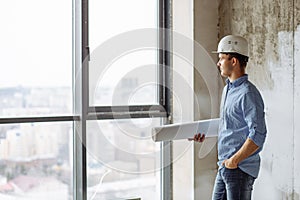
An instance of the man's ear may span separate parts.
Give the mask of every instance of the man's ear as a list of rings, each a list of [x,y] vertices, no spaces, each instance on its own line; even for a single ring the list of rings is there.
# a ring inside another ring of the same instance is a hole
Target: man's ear
[[[238,60],[236,57],[232,57],[231,61],[232,59],[232,65],[235,66],[237,65],[239,61]]]

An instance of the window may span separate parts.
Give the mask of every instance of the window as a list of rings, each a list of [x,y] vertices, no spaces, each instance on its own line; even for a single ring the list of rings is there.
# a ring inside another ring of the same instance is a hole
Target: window
[[[162,35],[160,31],[162,14],[157,12],[165,7],[158,1],[122,0],[104,1],[93,0],[45,1],[32,0],[26,1],[13,0],[4,2],[0,9],[1,23],[7,28],[1,32],[0,54],[2,59],[0,81],[0,199],[42,199],[53,198],[53,194],[57,194],[56,198],[63,200],[67,199],[86,200],[93,197],[102,198],[128,198],[141,197],[145,199],[150,196],[155,199],[164,199],[161,186],[162,176],[161,172],[163,145],[154,143],[151,138],[151,128],[164,122],[169,112],[167,108],[169,104],[167,91],[164,87],[168,77],[164,68],[165,54],[160,47]],[[99,151],[106,154],[99,159]],[[117,47],[111,43],[121,41]],[[134,42],[142,42],[133,47]],[[119,188],[115,192],[110,188]],[[143,185],[140,180],[147,180]],[[150,42],[144,46],[144,41]]]
[[[147,29],[152,29],[157,30],[158,26],[158,8],[157,1],[139,0],[115,0],[107,1],[89,0],[89,35],[90,57],[91,61],[89,65],[89,98],[90,106],[106,106],[129,105],[143,105],[158,104],[158,98],[157,93],[158,87],[157,69],[158,58],[158,33],[153,32],[153,34],[147,34]],[[151,40],[152,48],[142,45]]]
[[[97,67],[97,63],[90,65],[90,71],[94,80],[90,82],[90,104],[97,106],[111,106],[134,105],[145,105],[158,104],[158,100],[157,91],[158,87],[157,80],[157,58],[156,60],[157,50],[138,50],[119,57],[104,69],[100,73],[99,68],[93,69]]]
[[[53,1],[47,1],[31,0],[27,1],[17,0],[13,0],[4,2],[0,9],[1,24],[6,28],[1,31],[0,44],[1,42],[0,50],[1,60],[0,71],[0,117],[19,117],[38,116],[61,115],[68,115],[72,114],[72,15],[72,2],[55,0]]]
[[[53,194],[57,195],[56,199],[65,200],[72,199],[73,194],[72,175],[73,160],[72,151],[73,138],[72,134],[73,122],[53,122],[49,123],[23,123],[0,125],[0,133],[1,137],[0,142],[0,198],[4,200],[7,199],[14,199],[49,200],[53,199]]]
[[[155,144],[151,138],[151,128],[160,125],[167,115],[163,93],[163,67],[159,65],[161,53],[159,46],[158,1],[140,1],[135,0],[123,1],[119,0],[107,1],[100,1],[92,0],[82,4],[83,11],[82,16],[84,20],[78,22],[83,28],[81,34],[76,35],[82,39],[82,56],[83,60],[77,61],[76,74],[81,74],[82,87],[77,87],[78,96],[82,96],[82,106],[77,109],[81,111],[82,119],[79,126],[81,128],[78,140],[83,144],[80,148],[80,163],[85,170],[77,180],[79,187],[78,191],[82,188],[83,193],[76,194],[84,199],[96,198],[113,199],[117,198],[126,199],[130,198],[155,199],[162,199],[161,180],[161,144]]]
[[[73,199],[73,122],[76,118],[73,114],[72,85],[72,1],[64,1],[56,0],[50,1],[30,0],[26,1],[18,0],[3,1],[0,8],[1,24],[5,27],[1,32],[0,43],[1,69],[0,79],[0,199],[37,199],[53,199],[53,194],[57,194],[57,199],[66,200]]]
[[[160,144],[153,142],[151,138],[151,127],[160,125],[160,119],[156,118],[152,119],[148,118],[141,118],[137,119],[105,120],[93,121],[89,121],[87,129],[87,186],[88,199],[123,199],[140,198],[144,200],[152,200],[160,198],[160,188],[158,183],[160,182]]]

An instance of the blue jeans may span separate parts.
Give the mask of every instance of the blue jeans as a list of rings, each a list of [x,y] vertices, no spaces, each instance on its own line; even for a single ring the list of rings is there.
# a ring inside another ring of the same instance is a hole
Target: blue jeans
[[[212,199],[215,200],[251,200],[251,195],[255,178],[247,174],[238,168],[236,169],[228,169],[224,167],[223,167],[221,168],[220,168],[217,174],[215,182],[213,195]]]

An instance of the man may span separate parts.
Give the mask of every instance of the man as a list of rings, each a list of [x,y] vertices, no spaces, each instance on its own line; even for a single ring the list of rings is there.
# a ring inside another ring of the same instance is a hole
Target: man
[[[250,200],[254,182],[258,175],[260,166],[260,158],[259,153],[262,149],[267,134],[264,113],[264,105],[262,97],[256,87],[248,80],[248,76],[245,72],[246,65],[249,57],[248,50],[248,44],[246,39],[240,36],[228,35],[221,39],[219,43],[217,52],[219,55],[219,60],[217,64],[222,76],[227,78],[222,97],[220,108],[220,120],[218,140],[218,165],[219,167],[215,182],[213,194],[213,200]],[[194,135],[194,141],[203,142],[205,138],[204,134],[199,133]]]

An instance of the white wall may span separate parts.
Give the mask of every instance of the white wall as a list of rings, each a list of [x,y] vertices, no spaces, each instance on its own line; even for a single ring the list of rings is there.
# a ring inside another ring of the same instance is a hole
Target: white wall
[[[210,53],[216,49],[218,31],[217,26],[218,18],[217,1],[203,0],[187,1],[173,0],[173,51],[188,59],[184,60],[177,55],[173,55],[173,93],[174,123],[204,119],[214,118],[219,116],[219,107],[220,93],[223,83],[216,66],[216,56]],[[217,159],[216,138],[209,138],[202,144],[185,141],[173,141],[173,199],[190,199],[210,199],[217,167],[216,165]],[[203,23],[209,25],[204,28]]]
[[[194,111],[195,119],[196,120],[215,118],[219,116],[219,108],[220,94],[223,84],[221,77],[218,72],[216,62],[217,58],[216,54],[210,53],[217,48],[218,39],[218,5],[217,0],[194,0],[194,9],[195,13],[194,20],[194,36],[195,42],[203,48],[194,48],[194,55],[195,69],[194,73],[195,107]],[[207,200],[211,198],[215,177],[217,170],[217,138],[207,138],[203,144],[196,143],[194,147],[194,166],[195,180],[194,185],[195,189],[194,194],[195,199],[203,199]],[[206,156],[203,152],[208,150],[209,153]]]
[[[173,0],[173,39],[173,91],[173,123],[178,123],[182,122],[193,121],[193,112],[194,108],[192,95],[193,97],[193,2],[191,1]],[[194,180],[193,163],[193,143],[186,140],[173,141],[173,200],[179,200],[186,199],[193,200],[193,184]]]
[[[299,124],[300,118],[300,25],[297,25],[294,36],[294,67],[295,71],[294,80],[294,198],[295,200],[299,200],[300,198],[300,158],[298,154],[300,153],[300,122]],[[297,18],[300,22],[300,13],[298,8],[298,18]],[[298,0],[296,5],[300,5],[300,1]]]

